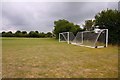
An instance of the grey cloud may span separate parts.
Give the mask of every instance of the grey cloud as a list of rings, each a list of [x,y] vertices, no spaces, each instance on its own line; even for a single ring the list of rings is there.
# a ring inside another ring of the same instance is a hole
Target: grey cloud
[[[54,24],[52,23],[56,20],[61,19],[66,19],[77,24],[81,24],[82,23],[87,19],[93,19],[95,15],[96,14],[102,10],[109,8],[113,9],[117,9],[117,2],[37,2],[39,3],[33,2],[14,2],[8,3],[10,2],[4,2],[2,6],[2,10],[3,16],[2,14],[3,22],[3,26],[2,24],[3,30],[10,30],[14,29],[14,30],[18,29],[21,30],[25,30],[29,31],[32,30],[36,30],[44,32],[52,31]]]
[[[118,3],[112,3],[98,2],[79,2],[81,3],[75,2],[71,2],[73,3],[63,3],[65,4],[61,3],[56,3],[57,7],[57,9],[53,7],[49,7],[52,8],[49,10],[54,10],[50,13],[48,14],[50,14],[58,19],[59,18],[64,18],[70,20],[71,22],[80,23],[87,19],[91,19],[94,18],[95,15],[100,11],[104,9],[110,8],[114,9],[118,7],[117,6],[116,4]],[[53,5],[55,4],[50,4]]]

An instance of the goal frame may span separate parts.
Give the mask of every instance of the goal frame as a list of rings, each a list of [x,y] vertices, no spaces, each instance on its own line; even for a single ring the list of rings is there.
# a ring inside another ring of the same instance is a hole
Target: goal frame
[[[84,45],[83,42],[84,41],[83,38],[84,37],[83,33],[86,32],[93,32],[91,31],[85,31],[81,32],[82,35],[81,36],[82,40],[80,44],[74,43],[76,42],[74,42],[70,44],[81,46],[92,48],[103,48],[108,46],[108,29],[100,29],[100,31],[95,41],[94,46],[92,46]],[[100,34],[104,31],[106,31],[105,37],[106,35],[105,40],[105,46],[96,46],[96,44],[100,36]]]
[[[78,44],[74,42],[70,41],[70,32],[67,32],[59,33],[59,42],[67,42],[69,44],[73,44],[74,45],[87,47],[92,48],[101,48],[108,47],[108,29],[100,29],[100,31],[97,36],[97,38],[96,38],[94,43],[93,46],[85,45],[83,44],[84,40],[83,41],[84,36],[83,33],[88,32],[93,32],[91,31],[84,31],[79,33],[83,34],[81,36],[82,40],[80,44]],[[103,46],[96,46],[96,44],[100,36],[103,31],[106,31],[105,38],[105,45]],[[66,41],[61,41],[60,39],[60,35],[65,33],[66,33],[67,33],[67,36]],[[77,37],[76,35],[74,39]]]
[[[59,38],[59,42],[68,42],[66,43],[70,44],[69,36],[69,32],[61,32],[63,33],[59,33]],[[60,35],[63,35],[65,39],[66,39],[66,41],[62,41],[60,40],[61,36]],[[66,37],[62,34],[67,33],[67,38],[65,38]]]

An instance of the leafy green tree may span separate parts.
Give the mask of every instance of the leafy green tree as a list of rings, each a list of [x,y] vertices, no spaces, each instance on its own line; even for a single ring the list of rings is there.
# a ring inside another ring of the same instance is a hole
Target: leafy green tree
[[[43,32],[42,31],[39,35],[39,37],[44,38],[45,38],[46,34]]]
[[[7,32],[3,31],[2,34],[5,34]]]
[[[27,34],[27,32],[26,31],[22,31],[22,34]]]
[[[6,37],[6,32],[4,30],[2,33],[2,37]]]
[[[78,31],[82,30],[79,25],[75,25],[72,23],[64,19],[62,20],[54,21],[54,28],[53,32],[56,36],[57,39],[59,37],[59,33],[64,32],[73,32],[75,35]]]
[[[8,32],[2,32],[2,37],[14,37],[14,34],[10,31]]]
[[[40,35],[38,31],[30,31],[29,33],[29,37],[37,38],[41,36]]]
[[[51,32],[47,32],[49,33],[46,33],[46,37],[52,37],[52,33]]]
[[[108,10],[104,10],[99,13],[95,16],[95,24],[97,27],[98,25],[100,29],[108,29],[109,30],[109,34],[108,39],[109,37],[109,43],[115,44],[118,43],[118,38],[120,37],[118,37],[120,30],[120,12],[118,10],[106,9]]]
[[[35,33],[39,34],[38,30],[37,32],[36,30]]]
[[[10,31],[6,33],[6,37],[13,37],[13,33]]]
[[[28,34],[26,31],[22,31],[18,30],[14,33],[10,32],[12,31],[6,32],[4,31],[1,33],[0,34],[2,37],[26,37],[39,38],[40,37],[41,38],[52,37],[52,33],[50,32],[46,33],[46,34],[43,32],[39,33],[38,31],[30,31]]]
[[[85,30],[89,31],[93,29],[94,28],[92,28],[94,24],[94,20],[86,20],[85,23],[85,25],[83,25]]]
[[[34,31],[30,31],[29,33],[29,37],[36,37],[36,33]]]
[[[27,37],[28,35],[26,31],[22,31],[22,37]]]
[[[22,32],[19,30],[17,30],[14,35],[16,36],[14,37],[22,37]]]
[[[34,33],[34,31],[30,31],[28,35],[30,36],[28,37],[33,37]]]
[[[39,32],[37,31],[34,32],[35,37],[39,38],[37,37],[39,37]]]

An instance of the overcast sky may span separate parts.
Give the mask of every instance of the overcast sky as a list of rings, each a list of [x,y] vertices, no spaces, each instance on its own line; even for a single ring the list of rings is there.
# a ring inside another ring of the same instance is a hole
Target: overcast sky
[[[14,32],[17,30],[35,31],[36,30],[40,32],[46,32],[51,31],[53,30],[54,22],[55,20],[64,19],[65,19],[76,24],[80,24],[78,25],[84,24],[84,21],[88,19],[93,19],[96,14],[102,10],[104,10],[108,8],[111,9],[118,9],[118,3],[116,2],[2,2],[2,21],[0,17],[0,19],[2,22],[1,24],[0,22],[0,26],[2,26],[2,31],[10,31],[10,30]]]

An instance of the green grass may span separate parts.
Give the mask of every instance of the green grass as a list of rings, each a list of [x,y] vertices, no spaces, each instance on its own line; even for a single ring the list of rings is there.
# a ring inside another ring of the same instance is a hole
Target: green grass
[[[95,48],[95,49],[77,46],[71,44],[63,43],[59,43],[58,40],[52,39],[31,38],[3,38],[2,41],[2,63],[3,61],[2,70],[2,76],[5,78],[117,78],[118,76],[118,50],[117,46],[112,46],[110,45],[106,48],[99,49]]]

